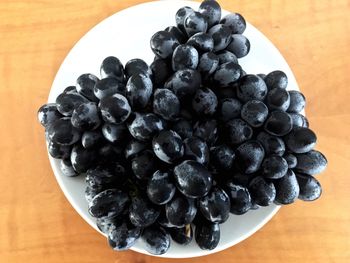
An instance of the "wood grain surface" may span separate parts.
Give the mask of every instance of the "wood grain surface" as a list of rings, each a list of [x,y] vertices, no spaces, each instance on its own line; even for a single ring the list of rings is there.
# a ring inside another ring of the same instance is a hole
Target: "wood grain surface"
[[[314,203],[298,202],[282,209],[268,224],[251,237],[237,245],[214,255],[193,259],[175,260],[154,258],[130,251],[117,253],[108,248],[105,239],[93,229],[75,212],[62,193],[54,177],[47,158],[43,128],[37,123],[36,114],[38,107],[46,101],[55,74],[64,58],[75,43],[93,26],[113,13],[144,1],[140,0],[102,0],[98,1],[84,0],[37,1],[1,0],[0,5],[0,241],[0,263],[23,262],[29,263],[48,262],[92,262],[139,263],[178,262],[195,263],[218,262],[222,263],[235,262],[314,262],[350,262],[350,66],[350,2],[346,0],[299,0],[295,1],[277,0],[244,1],[232,0],[220,0],[223,8],[241,13],[277,46],[292,68],[302,91],[308,99],[306,112],[312,127],[318,134],[318,148],[328,156],[329,169],[318,177],[324,188],[322,198]]]

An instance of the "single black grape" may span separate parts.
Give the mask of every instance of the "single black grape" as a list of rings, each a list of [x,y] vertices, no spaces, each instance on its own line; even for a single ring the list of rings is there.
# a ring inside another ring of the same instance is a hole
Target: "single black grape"
[[[151,48],[155,55],[156,55],[161,58],[165,59],[171,57],[176,47],[180,44],[174,35],[169,32],[165,31],[157,31],[152,37],[150,41]]]
[[[104,137],[101,130],[99,129],[97,130],[89,131],[85,131],[82,135],[81,140],[82,146],[87,149],[90,149],[95,147],[99,145],[103,142],[104,138]]]
[[[152,176],[148,182],[147,187],[147,195],[151,202],[155,203],[156,204],[161,205],[165,204],[171,200],[175,194],[176,188],[173,182],[172,175],[170,172],[164,172],[157,170]]]
[[[180,228],[177,228],[173,227],[167,229],[173,240],[174,241],[179,244],[183,245],[187,245],[188,244],[192,241],[193,237],[193,229],[190,223],[184,227]]]
[[[136,177],[141,180],[145,180],[149,179],[156,170],[157,169],[155,157],[152,151],[148,150],[146,150],[131,159],[131,169]]]
[[[236,55],[229,51],[225,50],[224,50],[217,53],[216,54],[219,59],[219,63],[220,65],[228,62],[232,62],[238,64],[238,60],[236,56]]]
[[[123,83],[124,81],[124,69],[123,65],[119,59],[115,57],[111,56],[107,57],[103,60],[103,61],[100,68],[100,74],[103,79],[106,78],[115,78],[118,82]]]
[[[66,116],[71,116],[73,112],[73,110],[79,106],[80,104],[89,102],[90,101],[83,96],[77,93],[71,93],[63,93],[59,95],[56,99],[57,110],[63,115]]]
[[[322,192],[322,188],[320,183],[319,183],[317,179],[310,175],[300,174],[296,173],[296,178],[298,182],[300,189],[299,195],[298,198],[304,201],[313,201],[317,199],[321,196]]]
[[[143,232],[141,237],[142,239],[146,244],[146,251],[154,255],[161,255],[167,252],[170,247],[171,240],[170,236],[163,228],[159,226],[153,225],[154,226],[147,227]]]
[[[262,146],[258,141],[254,140],[250,140],[240,145],[236,150],[236,156],[235,160],[236,164],[242,172],[248,174],[253,173],[259,170],[262,162],[264,158],[265,154],[264,148]]]
[[[264,148],[266,155],[270,155],[272,154],[282,156],[285,152],[285,144],[282,138],[272,135],[266,132],[262,131],[257,135],[257,139],[261,144]]]
[[[165,27],[164,31],[171,33],[177,40],[181,45],[187,41],[187,35],[185,35],[183,31],[180,28],[176,26],[170,26],[166,28]]]
[[[137,196],[133,198],[131,204],[129,208],[129,218],[132,224],[136,226],[137,227],[146,227],[152,225],[157,219],[160,213],[159,208],[149,201],[147,197],[139,196]]]
[[[222,223],[226,221],[228,219],[230,210],[230,201],[229,197],[225,191],[217,187],[213,187],[211,191],[205,196],[200,199],[198,203],[199,209],[204,217],[208,220],[215,223]]]
[[[49,140],[48,145],[48,151],[51,157],[58,159],[65,159],[70,157],[71,150],[71,146],[69,145],[62,145]]]
[[[241,58],[245,56],[249,53],[250,49],[250,40],[243,35],[239,34],[234,34],[232,35],[231,36],[231,41],[227,47],[226,49],[231,52],[235,54],[237,58]]]
[[[292,119],[293,128],[294,127],[301,127],[308,128],[309,126],[309,122],[307,118],[301,114],[297,113],[289,113],[289,115]]]
[[[198,70],[203,74],[208,75],[210,75],[214,73],[219,65],[219,60],[216,54],[212,52],[208,52],[203,54],[202,54],[199,60]]]
[[[47,133],[48,139],[54,143],[62,145],[71,145],[75,143],[79,140],[81,136],[81,132],[71,124],[70,118],[62,118],[55,121],[50,125],[49,125],[47,129]]]
[[[89,100],[95,102],[99,101],[98,100],[94,94],[94,88],[97,82],[98,84],[99,80],[95,75],[88,73],[89,74],[84,74],[78,77],[77,81],[76,82],[76,88],[77,92],[85,97]]]
[[[89,103],[84,103],[80,104],[77,108],[75,108],[72,114],[71,121],[73,126],[81,130],[93,130],[99,127],[101,123],[101,120],[99,112],[97,105],[93,102],[87,102]]]
[[[219,23],[221,18],[221,8],[218,2],[214,0],[204,0],[199,7],[198,11],[205,17],[208,23],[208,28],[209,28]]]
[[[184,20],[184,22],[183,24],[187,34],[190,37],[197,33],[202,32],[206,32],[208,27],[208,24],[206,19],[205,16],[198,12],[194,11],[195,12],[189,12],[189,13]]]
[[[239,215],[246,213],[252,206],[252,202],[250,194],[248,188],[238,184],[235,184],[233,180],[231,180],[226,183],[224,188],[230,200],[230,212],[234,214]]]
[[[60,168],[62,173],[66,176],[70,177],[74,177],[78,175],[75,171],[70,160],[71,159],[62,159],[60,162]]]
[[[171,90],[167,89],[158,89],[154,92],[153,97],[153,112],[161,116],[163,119],[168,120],[174,120],[179,116],[180,112],[180,102],[178,98]]]
[[[213,50],[214,46],[214,41],[210,34],[205,33],[201,32],[195,34],[188,39],[187,44],[193,46],[198,52],[202,53],[206,52],[210,52]]]
[[[174,162],[182,157],[184,153],[184,148],[182,140],[180,136],[175,132],[171,130],[163,130],[157,135],[153,138],[152,143],[152,147],[155,154],[159,159],[167,163],[174,163]]]
[[[129,104],[127,99],[123,96],[119,94],[113,94],[115,95],[108,96],[101,99],[99,105],[103,120],[110,123],[114,123],[119,124],[124,122],[129,116],[131,112],[131,108]]]
[[[218,171],[230,171],[232,168],[234,164],[235,154],[235,152],[233,148],[227,145],[223,144],[223,145],[216,146],[211,148],[210,151],[210,164]]]
[[[290,96],[290,104],[287,110],[287,112],[294,113],[298,113],[302,111],[305,107],[306,101],[305,97],[301,92],[294,90],[290,90],[292,91],[288,91],[288,92]]]
[[[267,95],[267,105],[270,110],[278,110],[285,111],[289,108],[290,104],[290,92],[285,89],[277,88],[273,88],[275,89],[270,90]]]
[[[275,203],[284,205],[293,203],[297,198],[298,198],[300,189],[295,175],[293,171],[289,169],[286,174],[286,175],[279,179],[273,181],[276,189],[276,192]]]
[[[311,130],[307,128],[299,127],[295,127],[297,128],[293,128],[291,132],[287,135],[286,136],[284,140],[285,140],[286,145],[291,152],[296,153],[304,153],[308,152],[313,149],[316,143],[317,137],[316,139],[316,134]]]
[[[39,109],[37,114],[39,122],[46,128],[51,124],[57,120],[63,117],[63,116],[57,109],[57,104],[55,103],[48,103],[43,105],[39,108]]]
[[[105,139],[110,142],[114,144],[117,144],[123,141],[127,138],[127,126],[126,128],[125,124],[121,124],[105,123],[102,127],[102,133]]]
[[[249,125],[255,128],[263,125],[268,116],[268,111],[269,113],[267,106],[262,102],[258,100],[250,100],[243,105],[241,111],[241,118],[246,121]]]
[[[200,224],[196,225],[195,234],[195,238],[196,242],[201,249],[206,250],[212,250],[216,248],[219,242],[220,238],[220,227],[218,223],[205,222]]]
[[[184,156],[186,159],[190,159],[202,164],[205,165],[209,162],[209,149],[206,143],[201,139],[196,137],[192,137],[184,140],[184,147],[185,151],[184,152]]]
[[[297,164],[295,168],[294,169],[296,172],[301,173],[312,175],[320,173],[324,171],[327,166],[327,160],[325,156],[320,152],[315,150],[308,151],[310,152],[300,154],[296,154],[297,160]]]
[[[196,69],[198,65],[199,61],[199,56],[198,52],[193,46],[186,44],[181,44],[183,45],[179,45],[176,47],[172,56],[172,67],[173,71],[176,71],[186,69]]]
[[[170,63],[167,60],[163,59],[157,59],[151,63],[150,68],[152,70],[153,82],[154,88],[163,88],[164,84],[169,77],[173,74]]]
[[[165,84],[165,88],[172,90],[178,97],[180,99],[183,97],[193,95],[200,86],[201,84],[201,75],[198,71],[191,69],[183,69],[185,70],[180,70],[175,72],[169,79]]]
[[[126,208],[130,201],[128,195],[124,192],[120,190],[116,189],[108,189],[101,192],[95,196],[89,204],[89,212],[92,216],[97,218],[106,217],[113,217],[118,215],[122,213]]]
[[[204,196],[210,191],[212,184],[212,177],[210,173],[204,166],[197,162],[191,160],[187,160],[176,166],[175,166],[174,170],[175,180],[179,191],[188,197],[192,198],[196,198]]]
[[[149,76],[148,75],[140,74],[133,74],[129,79],[126,85],[126,96],[133,110],[138,110],[142,109],[146,107],[152,95],[153,89],[153,85],[151,80]]]
[[[127,221],[126,221],[120,224],[111,224],[111,225],[108,229],[108,236],[107,234],[108,243],[113,250],[119,251],[123,251],[128,249],[134,245],[137,240],[141,235],[142,230],[140,227],[136,227],[131,224]]]
[[[214,84],[221,88],[226,87],[228,87],[235,83],[241,76],[242,72],[242,67],[234,62],[226,62],[228,63],[220,64],[213,76],[213,78]]]
[[[269,90],[276,88],[286,89],[288,84],[288,80],[287,75],[283,72],[279,70],[275,70],[277,71],[273,71],[268,74],[267,75],[264,79],[265,82]]]
[[[197,90],[192,100],[192,107],[195,112],[200,116],[208,116],[213,115],[216,111],[218,105],[218,101],[216,96],[214,92],[208,88],[202,88]]]
[[[274,184],[271,182],[267,182],[263,177],[259,176],[251,180],[251,181],[248,188],[252,198],[253,202],[261,206],[267,206],[271,204],[272,204],[275,199],[276,195],[276,190]]]
[[[251,126],[249,124],[242,120],[237,118],[238,119],[232,119],[228,121],[225,125],[229,143],[233,144],[234,145],[240,144],[252,138],[253,134],[253,130]]]
[[[249,74],[242,77],[239,82],[239,86],[237,90],[237,98],[244,102],[247,102],[251,100],[258,100],[263,101],[267,94],[267,88],[265,83],[263,79],[262,79],[256,75],[253,75]]]
[[[128,124],[128,128],[131,135],[136,139],[142,141],[148,141],[152,139],[155,134],[164,129],[164,121],[156,115],[152,113],[136,113],[134,118],[132,122]]]
[[[137,59],[132,59],[128,61],[125,65],[125,74],[129,80],[130,76],[137,75],[143,74],[142,75],[150,76],[152,75],[152,71],[151,70],[145,61],[141,60],[143,59],[135,58]]]
[[[198,121],[194,124],[193,129],[193,135],[198,137],[202,139],[206,142],[209,147],[213,145],[214,145],[218,138],[218,134],[217,121],[214,119],[209,119],[202,121]]]
[[[81,173],[85,172],[91,167],[95,164],[97,158],[96,153],[94,150],[90,149],[85,149],[82,145],[78,144],[76,144],[72,149],[70,157],[71,162],[74,169],[77,173]]]
[[[219,104],[217,112],[218,113],[218,117],[221,121],[226,122],[232,119],[239,117],[241,113],[242,106],[241,102],[237,99],[233,98],[228,98],[220,101]]]
[[[196,216],[197,210],[194,199],[188,198],[182,195],[175,195],[173,199],[165,205],[165,208],[166,216],[168,220],[173,226],[180,227],[184,227],[192,222]]]
[[[272,135],[279,136],[283,136],[287,134],[292,130],[293,126],[292,120],[291,116],[287,113],[283,111],[274,111],[269,114],[269,116],[264,125],[264,130],[270,134]]]
[[[185,28],[185,18],[189,15],[195,12],[191,7],[186,6],[181,8],[177,11],[177,12],[175,16],[175,20],[178,28],[184,33],[187,35]]]
[[[270,155],[265,158],[262,164],[262,175],[266,178],[274,179],[278,179],[286,175],[286,174],[288,170],[288,164],[286,160],[282,157],[277,155]]]
[[[241,34],[245,31],[246,27],[246,22],[242,15],[241,15],[238,13],[232,13],[227,15],[221,19],[220,23],[229,27],[231,31],[232,34]]]
[[[101,100],[102,98],[107,97],[113,95],[117,93],[121,95],[126,96],[126,89],[125,84],[121,82],[117,79],[113,77],[108,77],[103,79],[96,83],[94,87],[94,94],[97,98]]]

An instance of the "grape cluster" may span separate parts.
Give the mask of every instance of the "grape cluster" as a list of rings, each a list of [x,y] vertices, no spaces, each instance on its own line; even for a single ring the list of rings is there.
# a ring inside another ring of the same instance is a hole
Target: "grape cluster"
[[[201,249],[214,250],[220,239],[220,224],[225,222],[230,214],[241,215],[252,209],[273,204],[292,204],[297,198],[307,201],[313,201],[321,196],[321,187],[314,175],[323,171],[327,164],[326,157],[314,149],[317,135],[309,128],[308,120],[300,113],[305,107],[305,97],[300,92],[286,90],[288,83],[287,75],[281,71],[274,71],[267,74],[246,74],[237,60],[247,55],[250,49],[250,42],[243,34],[247,24],[241,14],[233,13],[221,18],[221,8],[217,2],[205,0],[196,11],[189,7],[179,9],[175,17],[176,24],[154,34],[149,43],[156,57],[149,67],[142,59],[131,59],[124,67],[117,57],[108,57],[103,60],[100,70],[101,79],[91,74],[83,74],[77,79],[76,86],[67,87],[57,98],[56,102],[43,105],[38,112],[39,121],[45,127],[49,153],[52,157],[61,159],[61,172],[67,176],[85,176],[87,186],[85,195],[89,206],[89,213],[96,218],[98,228],[107,235],[109,245],[116,250],[129,249],[139,237],[144,240],[148,252],[159,255],[169,250],[171,240],[184,245],[188,244],[194,238]]]

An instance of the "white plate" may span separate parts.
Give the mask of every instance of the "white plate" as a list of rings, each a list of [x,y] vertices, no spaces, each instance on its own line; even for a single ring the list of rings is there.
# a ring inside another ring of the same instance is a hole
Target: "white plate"
[[[57,73],[49,95],[49,102],[54,102],[58,94],[67,86],[74,85],[78,76],[88,72],[99,76],[99,70],[100,64],[105,57],[112,55],[117,57],[124,63],[133,58],[141,58],[150,63],[154,56],[149,46],[150,37],[157,31],[161,30],[170,25],[174,25],[174,15],[179,8],[186,5],[198,9],[199,3],[187,1],[158,1],[141,4],[121,11],[109,17],[97,25],[81,38],[68,54]],[[257,231],[275,215],[280,206],[272,205],[255,211],[250,211],[246,214],[241,216],[231,215],[228,221],[221,225],[221,238],[218,247],[211,251],[203,251],[193,242],[187,246],[181,246],[173,242],[169,251],[162,257],[177,258],[186,258],[206,255],[217,252],[237,244]],[[289,79],[289,89],[299,89],[296,80],[289,66],[277,49],[267,38],[252,25],[248,24],[244,35],[248,37],[251,43],[251,49],[249,55],[239,61],[245,71],[251,73],[267,73],[273,70],[279,69],[285,72]],[[65,195],[74,208],[91,226],[97,230],[94,219],[88,213],[88,208],[84,196],[85,183],[83,177],[68,178],[61,174],[58,161],[49,156],[53,171],[60,186]],[[139,240],[132,250],[142,253],[148,254],[144,249],[144,244]],[[223,16],[229,12],[223,11]]]

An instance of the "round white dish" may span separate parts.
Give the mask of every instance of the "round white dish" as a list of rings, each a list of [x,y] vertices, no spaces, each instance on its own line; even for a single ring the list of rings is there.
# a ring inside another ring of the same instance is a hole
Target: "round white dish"
[[[98,76],[100,64],[105,57],[113,55],[117,57],[124,63],[133,58],[143,58],[147,63],[151,63],[154,56],[149,46],[149,40],[155,32],[175,24],[174,14],[181,6],[190,6],[196,10],[200,3],[189,1],[169,0],[144,3],[121,11],[107,18],[94,27],[79,40],[71,50],[61,65],[53,82],[48,101],[53,103],[58,94],[66,87],[75,84],[77,77],[84,73],[92,73]],[[185,258],[202,256],[217,252],[232,246],[247,238],[258,230],[272,218],[278,210],[280,206],[273,205],[250,212],[240,216],[231,215],[228,221],[221,225],[221,237],[220,242],[216,249],[209,251],[201,250],[194,241],[188,246],[181,246],[173,242],[168,252],[160,257],[177,258]],[[289,81],[288,89],[298,90],[298,86],[294,76],[289,66],[275,46],[257,29],[248,23],[244,35],[248,37],[251,43],[251,49],[249,55],[239,61],[245,71],[249,73],[267,73],[273,70],[280,69],[287,74]],[[63,192],[73,207],[84,219],[88,223],[97,230],[94,219],[89,215],[87,203],[84,197],[85,184],[83,176],[72,178],[66,177],[60,172],[59,161],[49,156],[50,162],[56,178]],[[139,240],[131,249],[141,253],[148,254],[144,248],[144,244]],[[223,16],[229,12],[223,10]]]

